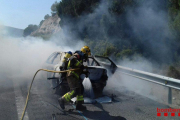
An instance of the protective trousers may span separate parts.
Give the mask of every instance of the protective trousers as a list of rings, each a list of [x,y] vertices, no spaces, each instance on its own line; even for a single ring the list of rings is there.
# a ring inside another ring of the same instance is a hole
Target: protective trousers
[[[70,102],[72,98],[76,96],[77,100],[76,99],[76,104],[83,104],[84,103],[84,99],[81,91],[81,84],[79,80],[76,76],[72,75],[71,75],[67,77],[67,81],[70,88],[70,92],[66,93],[62,98],[67,102]]]

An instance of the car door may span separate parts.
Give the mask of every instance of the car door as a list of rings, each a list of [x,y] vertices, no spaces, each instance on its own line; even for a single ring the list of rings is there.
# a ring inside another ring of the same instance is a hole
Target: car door
[[[57,67],[60,62],[60,54],[61,56],[60,52],[55,52],[51,54],[48,58],[46,62],[46,69],[51,70],[56,70]],[[47,73],[47,78],[51,78],[54,77],[54,73],[48,72]]]

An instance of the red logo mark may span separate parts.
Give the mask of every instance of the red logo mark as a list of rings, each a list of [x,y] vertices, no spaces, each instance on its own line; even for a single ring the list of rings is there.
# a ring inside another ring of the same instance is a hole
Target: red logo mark
[[[164,113],[164,117],[167,117],[169,113],[169,116],[174,117],[176,112],[180,118],[180,109],[174,108],[167,108],[161,109],[157,108],[157,116],[160,117],[162,112],[163,115]]]
[[[161,113],[157,113],[157,116],[161,116]]]
[[[164,116],[168,116],[168,113],[164,113]]]
[[[175,116],[175,113],[171,113],[171,116]]]

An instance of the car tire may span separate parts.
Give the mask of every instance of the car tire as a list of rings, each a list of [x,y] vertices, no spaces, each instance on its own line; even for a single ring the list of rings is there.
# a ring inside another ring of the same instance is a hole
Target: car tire
[[[97,98],[102,96],[103,88],[104,90],[104,85],[99,83],[93,83],[92,85],[94,93],[94,97]]]

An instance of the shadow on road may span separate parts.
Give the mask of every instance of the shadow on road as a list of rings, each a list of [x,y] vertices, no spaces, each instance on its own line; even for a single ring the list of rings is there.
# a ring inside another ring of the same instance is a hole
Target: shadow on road
[[[85,118],[90,119],[95,119],[98,120],[96,119],[101,120],[125,120],[127,119],[121,116],[112,116],[109,114],[110,113],[104,110],[102,105],[100,104],[91,104],[94,105],[94,106],[99,108],[103,111],[87,111],[89,110],[85,111],[82,112],[83,116],[85,116]],[[73,109],[69,109],[67,112],[67,116],[68,115],[72,114],[70,115],[76,115],[81,116],[77,111]]]
[[[105,120],[105,119],[110,120],[125,120],[127,119],[121,116],[112,116],[109,114],[110,113],[104,110],[102,105],[100,104],[95,104],[93,105],[101,109],[103,111],[84,111],[83,113],[87,118],[92,119]]]

